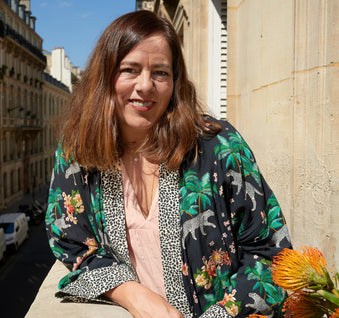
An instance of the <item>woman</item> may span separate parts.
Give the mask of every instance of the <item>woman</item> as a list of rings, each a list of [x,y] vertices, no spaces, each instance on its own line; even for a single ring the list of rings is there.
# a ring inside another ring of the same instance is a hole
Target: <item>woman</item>
[[[56,163],[52,179],[46,222],[50,245],[55,255],[70,269],[70,273],[60,281],[57,296],[85,300],[105,300],[117,303],[124,307],[135,317],[246,317],[252,313],[264,314],[270,317],[277,315],[284,298],[283,292],[273,284],[268,266],[274,255],[290,244],[284,219],[274,195],[260,174],[253,155],[248,146],[236,130],[228,123],[203,116],[193,85],[188,80],[180,44],[173,28],[169,22],[148,11],[137,11],[118,18],[105,31],[97,43],[81,81],[76,88],[61,128],[62,140],[56,153]]]

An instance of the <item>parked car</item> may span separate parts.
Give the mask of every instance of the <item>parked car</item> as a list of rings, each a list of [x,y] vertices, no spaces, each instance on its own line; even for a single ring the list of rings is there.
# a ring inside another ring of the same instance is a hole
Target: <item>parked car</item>
[[[32,210],[36,213],[40,215],[41,220],[43,220],[45,219],[45,215],[47,208],[47,204],[43,204],[38,201],[39,200],[34,200],[34,202],[32,204]]]
[[[4,228],[0,228],[0,262],[2,261],[5,255],[6,251],[6,246],[5,233],[3,229]]]
[[[19,247],[29,235],[29,228],[27,219],[25,213],[8,213],[0,215],[0,228],[4,228],[6,244],[7,248],[16,251]]]
[[[45,214],[41,210],[36,208],[34,205],[30,208],[27,204],[21,204],[23,205],[19,205],[17,213],[18,212],[26,213],[25,214],[29,224],[31,225],[35,225],[40,224],[43,219],[44,221]]]

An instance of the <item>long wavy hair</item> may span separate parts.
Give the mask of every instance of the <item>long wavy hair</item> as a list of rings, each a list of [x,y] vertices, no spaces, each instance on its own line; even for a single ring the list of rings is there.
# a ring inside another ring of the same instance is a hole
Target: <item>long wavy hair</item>
[[[136,11],[124,15],[112,22],[102,34],[93,51],[81,79],[75,88],[68,106],[64,111],[59,126],[63,149],[67,158],[76,161],[87,169],[94,169],[105,170],[119,167],[119,159],[124,151],[124,144],[119,133],[119,125],[116,112],[114,84],[122,59],[131,51],[134,46],[144,39],[156,33],[164,36],[172,51],[174,87],[170,102],[166,110],[159,120],[150,130],[145,140],[139,150],[148,160],[154,163],[166,163],[168,168],[173,169],[178,168],[186,155],[197,150],[197,144],[198,136],[202,134],[213,135],[219,131],[220,127],[202,116],[202,107],[198,101],[196,91],[193,84],[189,81],[180,43],[174,28],[169,21],[149,11]]]

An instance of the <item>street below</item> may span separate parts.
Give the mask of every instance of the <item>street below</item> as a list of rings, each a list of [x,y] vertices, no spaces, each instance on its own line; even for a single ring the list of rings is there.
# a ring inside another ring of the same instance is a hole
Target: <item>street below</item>
[[[44,222],[38,225],[30,225],[29,237],[19,248],[17,252],[13,253],[8,253],[4,260],[0,265],[0,317],[5,318],[20,318],[25,316],[39,289],[39,288],[54,262],[55,258],[50,250],[47,239]]]

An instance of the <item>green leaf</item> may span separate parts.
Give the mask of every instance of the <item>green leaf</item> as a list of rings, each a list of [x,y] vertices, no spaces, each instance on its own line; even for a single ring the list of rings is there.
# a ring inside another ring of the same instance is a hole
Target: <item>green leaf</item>
[[[317,293],[323,297],[337,306],[339,306],[339,297],[335,295],[328,291],[324,290],[318,290]]]

